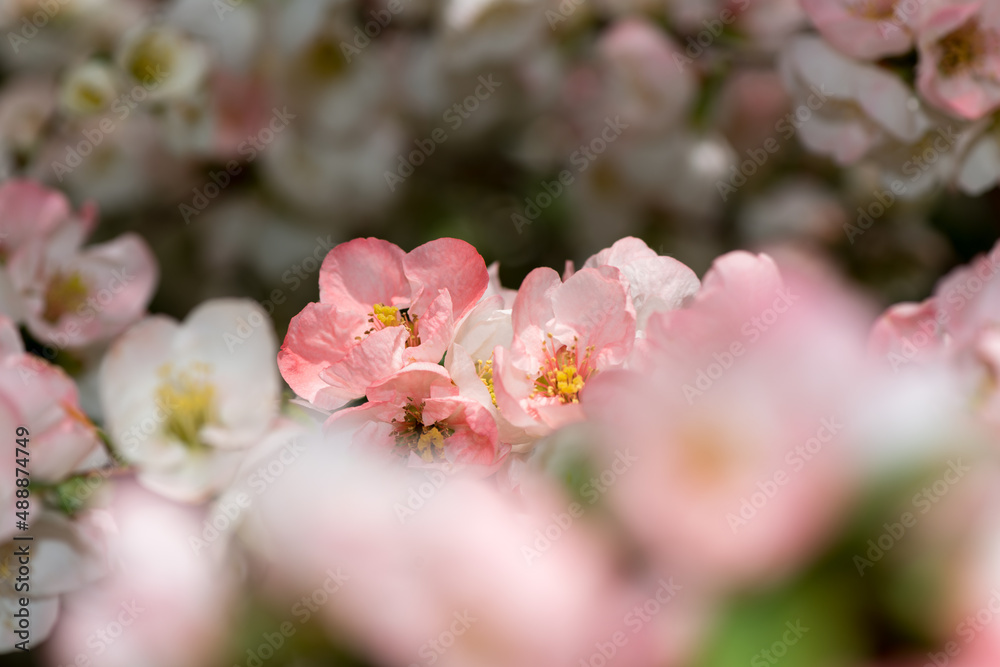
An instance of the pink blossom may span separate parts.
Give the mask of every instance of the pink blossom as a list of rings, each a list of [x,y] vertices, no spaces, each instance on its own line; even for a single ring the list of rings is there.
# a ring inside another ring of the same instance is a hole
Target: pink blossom
[[[371,238],[353,240],[331,250],[320,269],[320,302],[310,304],[293,319],[277,359],[283,377],[298,395],[323,409],[334,409],[365,395],[367,388],[413,362],[439,363],[451,341],[456,323],[474,307],[489,285],[489,276],[483,259],[470,244],[454,239],[438,239],[406,253],[390,242]]]
[[[189,545],[189,540],[203,531],[203,513],[168,501],[146,491],[129,481],[113,484],[108,505],[99,511],[106,526],[109,576],[67,598],[60,623],[47,649],[53,664],[75,664],[81,654],[102,667],[145,665],[149,667],[206,666],[220,664],[226,657],[229,604],[233,597],[233,580],[229,572],[210,558],[198,555]],[[97,641],[101,638],[114,637],[112,641]]]
[[[1000,107],[1000,6],[993,2],[967,2],[958,0],[945,3],[928,14],[919,26],[918,41],[920,60],[918,71],[918,84],[920,92],[931,103],[942,110],[961,118],[975,120],[983,117]]]
[[[80,248],[79,229],[64,228],[46,241],[38,240],[13,256],[8,267],[11,281],[23,304],[25,321],[32,334],[47,343],[60,347],[80,347],[114,337],[142,316],[153,294],[158,278],[158,268],[154,257],[146,242],[136,234],[124,234],[109,242]]]
[[[31,474],[34,479],[45,482],[59,482],[102,447],[94,426],[80,408],[77,387],[71,378],[61,369],[36,356],[24,353],[19,334],[5,317],[0,319],[0,402],[8,419],[8,432],[13,434],[18,426],[25,426],[30,433],[31,455]],[[14,470],[3,481],[3,487],[13,493]]]
[[[802,142],[812,151],[829,156],[842,165],[853,164],[883,145],[896,142],[907,145],[915,143],[926,135],[931,126],[931,121],[910,89],[899,77],[874,65],[855,61],[834,50],[825,42],[817,37],[801,36],[790,41],[781,56],[780,66],[801,117],[795,117],[780,126],[781,131],[797,131]]]
[[[84,248],[83,243],[96,226],[96,209],[88,204],[77,214],[73,213],[65,196],[30,181],[11,181],[0,188],[0,213],[4,218],[0,250],[0,258],[7,262],[0,283],[0,306],[19,322],[24,321],[31,333],[43,342],[60,347],[77,348],[112,337],[141,316],[152,295],[157,279],[157,266],[148,245],[136,234],[125,234],[112,241]]]
[[[592,377],[607,369],[622,365],[632,351],[636,333],[636,316],[622,272],[612,266],[584,268],[563,282],[554,270],[547,268],[534,269],[523,281],[512,311],[513,341],[509,350],[498,346],[494,353],[493,377],[497,404],[502,414],[511,423],[537,438],[560,426],[583,418],[580,402]]]
[[[649,318],[654,312],[679,308],[690,297],[698,291],[700,284],[695,272],[674,258],[659,255],[638,238],[626,237],[616,242],[610,247],[590,257],[584,264],[584,268],[595,268],[609,266],[619,269],[629,288],[629,294],[637,315],[637,326],[641,331]]]
[[[802,0],[802,6],[825,39],[836,48],[848,56],[864,60],[877,60],[886,56],[903,55],[913,47],[913,36],[908,23],[913,17],[901,15],[899,0]]]
[[[61,225],[75,218],[88,230],[93,227],[96,212],[92,206],[85,207],[77,217],[73,215],[68,201],[62,193],[47,188],[31,180],[12,179],[0,184],[0,260],[6,261],[18,250],[34,239],[46,238]]]
[[[21,606],[19,600],[29,593],[29,608],[28,647],[33,648],[48,637],[60,614],[60,608],[65,596],[98,579],[105,571],[102,536],[89,515],[72,521],[57,513],[38,509],[31,509],[38,514],[31,519],[31,542],[13,540],[13,521],[9,522],[10,530],[4,529],[0,544],[0,653],[13,651],[18,643],[23,642],[26,638],[17,634],[18,622],[14,615]],[[29,544],[30,576],[30,591],[23,588],[23,581],[15,588],[20,556],[15,554]],[[14,507],[3,505],[8,516],[14,517]]]
[[[324,591],[318,616],[328,631],[381,663],[404,665],[431,660],[442,666],[509,667],[531,665],[574,667],[596,650],[595,642],[622,629],[622,620],[633,597],[611,569],[608,554],[585,525],[574,525],[540,553],[535,546],[539,532],[567,505],[545,504],[520,511],[490,484],[466,476],[410,471],[377,465],[359,450],[345,451],[337,441],[313,443],[299,464],[289,470],[254,508],[252,544],[272,562],[271,597],[283,608],[302,596]],[[624,667],[652,664],[645,635],[632,636],[614,661]],[[421,505],[414,505],[409,492],[433,482],[439,486]],[[285,546],[307,531],[311,548],[288,550]],[[452,629],[444,648],[437,638]]]
[[[490,471],[499,466],[510,447],[499,442],[496,422],[490,412],[479,402],[463,397],[443,366],[424,362],[416,362],[368,388],[366,394],[368,402],[360,406],[339,411],[330,418],[328,425],[355,425],[354,440],[357,446],[380,450],[387,455],[402,458],[411,466],[450,469],[455,467],[480,466]]]
[[[623,452],[637,459],[625,479],[608,489],[610,503],[659,565],[712,590],[784,577],[827,541],[844,510],[852,483],[846,447],[845,399],[863,360],[867,316],[851,298],[817,280],[783,276],[771,258],[740,252],[720,256],[704,279],[699,293],[687,308],[653,314],[632,371],[613,371],[597,378],[584,406],[602,431],[609,461]]]

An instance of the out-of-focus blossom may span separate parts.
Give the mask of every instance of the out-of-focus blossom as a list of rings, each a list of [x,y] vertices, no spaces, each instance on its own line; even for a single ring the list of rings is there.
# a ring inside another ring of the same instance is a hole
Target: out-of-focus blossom
[[[101,112],[109,106],[118,93],[117,78],[114,70],[109,64],[98,61],[88,61],[68,71],[62,82],[60,94],[60,103],[62,108],[72,114],[87,115]]]
[[[380,452],[389,457],[404,459],[410,467],[424,467],[447,470],[475,466],[491,473],[502,461],[510,447],[500,443],[494,416],[479,402],[463,397],[445,369],[438,364],[416,362],[368,388],[366,394],[368,402],[363,405],[338,411],[329,420],[330,428],[341,428],[349,424],[356,429],[353,438],[355,446]]]
[[[141,316],[152,295],[158,276],[156,261],[145,241],[136,234],[125,234],[109,242],[86,247],[81,246],[97,222],[94,206],[87,206],[76,217],[70,213],[68,202],[62,194],[25,183],[17,183],[8,186],[13,225],[17,226],[10,240],[21,246],[7,258],[6,274],[16,298],[10,309],[15,318],[25,321],[31,333],[42,341],[61,347],[77,348],[112,337]],[[36,223],[38,230],[28,232]]]
[[[876,60],[884,57],[904,54],[912,48],[914,39],[910,24],[914,17],[909,15],[900,7],[903,3],[898,0],[802,0],[802,6],[825,39],[840,51],[848,56],[864,60]]]
[[[673,128],[682,120],[695,96],[696,88],[693,70],[685,66],[682,51],[664,32],[647,21],[639,19],[626,19],[618,22],[602,35],[598,47],[598,55],[602,69],[602,78],[606,83],[605,98],[607,106],[604,112],[618,114],[635,129],[643,130]]]
[[[60,614],[61,597],[96,581],[105,571],[101,530],[86,518],[71,521],[56,513],[41,511],[31,523],[30,531],[31,540],[15,540],[13,521],[5,522],[9,527],[0,532],[0,652],[12,652],[19,643],[22,649],[43,641],[49,636]],[[12,500],[2,503],[8,516],[14,517],[14,505]],[[18,617],[27,608],[29,614],[26,626]],[[19,602],[26,597],[30,602],[26,608]],[[25,577],[24,565],[30,565],[30,573]],[[30,581],[28,588],[23,585]]]
[[[3,341],[3,348],[0,352],[0,398],[6,407],[11,424],[10,432],[14,433],[17,426],[25,426],[31,434],[31,476],[41,482],[57,482],[72,472],[101,447],[95,428],[80,409],[77,387],[69,376],[61,369],[36,356],[25,353],[19,335],[8,320],[0,317],[0,337]],[[13,493],[14,471],[10,470],[10,476],[2,485]]]
[[[1000,108],[1000,6],[990,2],[970,2],[955,0],[944,3],[929,13],[920,23],[917,42],[919,48],[918,85],[922,94],[928,101],[944,111],[963,119],[976,120]]]
[[[203,500],[232,481],[248,449],[264,441],[278,424],[279,379],[273,360],[277,347],[270,321],[259,305],[252,301],[220,299],[203,303],[182,324],[164,316],[152,316],[133,326],[111,346],[101,365],[100,390],[108,431],[124,459],[138,469],[138,479],[148,487],[172,499]]]
[[[284,378],[298,395],[323,409],[334,409],[365,395],[367,388],[413,362],[440,362],[450,344],[456,323],[474,307],[487,288],[489,277],[483,258],[467,243],[454,239],[438,239],[405,253],[396,245],[376,239],[357,239],[331,249],[320,270],[320,302],[311,304],[293,319],[277,360]]]
[[[595,650],[594,640],[620,630],[628,592],[610,571],[606,553],[581,524],[547,545],[535,541],[556,504],[519,512],[490,485],[458,475],[443,479],[433,498],[414,510],[407,506],[408,490],[427,479],[371,464],[364,456],[346,454],[336,442],[315,443],[303,456],[302,464],[288,471],[255,509],[255,544],[274,561],[272,589],[279,602],[325,588],[329,599],[318,613],[327,630],[387,664],[408,664],[433,658],[437,664],[494,666],[533,665],[571,666]],[[618,650],[617,664],[646,664],[648,645],[640,636]],[[307,527],[314,547],[289,553],[282,545]],[[429,643],[451,627],[453,641]],[[667,590],[665,600],[679,592]]]
[[[131,81],[146,88],[150,100],[166,100],[184,98],[192,94],[202,82],[207,72],[209,63],[205,47],[170,26],[164,25],[139,26],[122,39],[117,55],[117,63]]]
[[[455,61],[473,69],[479,64],[516,58],[539,43],[546,27],[542,13],[542,4],[531,0],[449,0],[442,6],[442,20],[446,29],[446,41]]]
[[[107,506],[99,510],[107,526],[109,576],[67,598],[57,631],[47,647],[49,658],[61,664],[73,664],[81,656],[106,667],[123,667],[141,664],[153,667],[173,667],[180,665],[203,667],[220,664],[226,657],[234,576],[225,566],[192,550],[189,542],[203,530],[203,512],[169,502],[139,487],[129,480],[112,485]]]
[[[601,426],[610,459],[624,451],[636,459],[628,480],[611,487],[608,498],[640,541],[650,549],[659,564],[714,590],[784,577],[830,537],[852,487],[848,456],[839,442],[847,435],[843,412],[845,399],[862,363],[866,330],[865,312],[848,296],[804,278],[784,279],[770,257],[733,252],[718,259],[704,279],[700,292],[688,307],[652,315],[633,371],[616,371],[597,378],[584,406]]]
[[[781,66],[802,116],[795,122],[800,138],[809,149],[831,157],[843,165],[855,163],[881,144],[894,140],[907,145],[917,142],[929,130],[930,122],[913,93],[898,77],[875,66],[854,61],[836,52],[821,39],[812,37],[800,37],[792,41],[782,55]]]

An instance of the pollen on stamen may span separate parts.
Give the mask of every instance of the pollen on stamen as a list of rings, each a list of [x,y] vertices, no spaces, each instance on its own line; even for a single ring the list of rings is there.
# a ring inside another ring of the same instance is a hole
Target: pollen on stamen
[[[548,334],[551,344],[545,351],[546,355],[543,363],[539,368],[532,397],[545,397],[557,400],[561,403],[579,403],[579,395],[588,379],[595,371],[592,365],[593,346],[588,346],[581,355],[577,339],[569,346],[555,347],[556,343],[552,334]]]
[[[199,434],[204,427],[216,419],[216,401],[215,388],[209,380],[211,368],[206,364],[194,363],[179,372],[175,372],[171,364],[166,364],[158,370],[163,381],[156,390],[156,399],[168,413],[164,428],[164,434],[192,449],[199,449],[205,446]]]
[[[417,317],[410,315],[407,308],[401,308],[385,305],[381,303],[374,303],[368,321],[373,326],[362,333],[365,337],[374,332],[397,326],[402,326],[410,333],[406,343],[406,347],[414,347],[420,344],[417,321]],[[363,336],[356,336],[355,340],[361,341]]]

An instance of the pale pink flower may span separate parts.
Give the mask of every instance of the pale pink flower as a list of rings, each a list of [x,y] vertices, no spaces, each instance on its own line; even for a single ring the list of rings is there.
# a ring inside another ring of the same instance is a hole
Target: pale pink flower
[[[993,2],[963,1],[954,0],[946,3],[928,14],[920,24],[918,34],[920,61],[918,69],[918,87],[923,96],[936,107],[963,119],[975,120],[983,117],[1000,107],[1000,6]]]
[[[648,319],[655,312],[680,308],[687,299],[698,291],[700,283],[695,273],[687,266],[673,258],[659,255],[638,238],[626,237],[587,259],[583,268],[595,268],[610,266],[619,269],[629,289],[630,297],[636,312],[638,330],[643,330]]]
[[[713,590],[785,577],[824,544],[844,512],[851,487],[850,461],[842,444],[847,432],[844,401],[862,363],[867,322],[854,300],[812,280],[784,278],[771,258],[739,252],[720,256],[703,280],[702,289],[687,308],[653,314],[633,371],[613,371],[597,378],[584,406],[599,424],[610,460],[624,452],[637,460],[622,479],[607,490],[610,503],[660,566]]]
[[[356,446],[382,452],[385,456],[402,458],[410,467],[427,467],[451,470],[457,467],[477,466],[491,472],[501,463],[510,447],[499,442],[496,422],[491,413],[480,402],[463,397],[443,366],[424,362],[417,362],[369,387],[366,394],[368,402],[363,405],[338,411],[328,421],[329,426],[353,426],[355,430],[353,439]]]
[[[19,335],[6,318],[0,318],[0,398],[9,421],[9,432],[13,434],[18,426],[25,426],[29,431],[31,472],[32,478],[44,482],[59,482],[102,447],[95,428],[80,408],[77,387],[71,378],[61,369],[36,356],[25,353]],[[14,470],[2,485],[13,493]]]
[[[155,289],[158,278],[158,267],[149,245],[137,234],[127,233],[105,243],[82,247],[81,227],[63,227],[49,239],[36,241],[13,256],[8,265],[10,280],[22,303],[24,319],[29,330],[41,341],[59,347],[77,348],[114,337],[143,315]]]
[[[884,144],[895,141],[904,144],[914,144],[924,136],[932,124],[913,93],[902,80],[882,68],[852,60],[834,50],[820,38],[804,36],[792,40],[782,53],[780,66],[797,106],[790,120],[782,126],[782,132],[797,132],[802,142],[812,151],[829,156],[842,165],[853,164]]]
[[[270,320],[256,302],[222,298],[203,303],[181,324],[165,316],[152,316],[133,326],[110,347],[100,369],[100,393],[109,434],[123,458],[138,469],[138,480],[155,491],[176,499],[198,502],[231,483],[248,450],[268,439],[277,422],[281,383],[273,362],[277,346]]]
[[[0,653],[14,651],[17,644],[29,639],[25,646],[32,649],[49,636],[60,614],[61,597],[85,586],[100,577],[104,571],[102,536],[86,516],[72,522],[61,515],[35,508],[29,534],[34,538],[30,541],[14,540],[14,521],[6,522],[0,538]],[[30,571],[30,591],[25,591],[22,583],[17,582],[26,549]],[[27,595],[29,602],[29,614],[27,632],[20,624],[20,619],[15,616],[22,608],[19,601]],[[15,510],[12,502],[2,503],[5,513],[13,518]]]
[[[632,18],[619,21],[603,33],[597,46],[601,65],[604,71],[606,107],[601,112],[619,114],[632,130],[674,128],[683,119],[694,99],[696,88],[695,74],[683,52],[663,30],[646,20]],[[603,122],[603,114],[596,122]]]
[[[848,56],[864,60],[876,60],[889,56],[906,54],[913,46],[913,36],[909,24],[910,17],[901,11],[899,0],[802,0],[802,6],[825,39],[837,49]]]
[[[74,218],[89,229],[93,227],[96,211],[89,205],[74,216],[67,199],[61,192],[49,189],[34,181],[25,179],[11,179],[0,185],[0,261],[8,261],[13,254],[34,239],[46,238],[60,226]]]
[[[107,506],[99,510],[107,526],[107,556],[110,575],[65,599],[61,620],[47,650],[53,664],[75,664],[81,655],[101,667],[175,667],[179,665],[206,667],[224,662],[229,639],[228,630],[234,590],[231,572],[214,560],[194,552],[188,542],[203,530],[204,515],[200,511],[166,501],[126,480],[112,485]]]
[[[494,350],[498,347],[509,348],[513,340],[513,332],[510,306],[516,296],[516,290],[505,290],[513,295],[499,293],[482,300],[465,319],[456,331],[455,338],[445,357],[444,366],[463,397],[474,400],[490,412],[497,424],[499,441],[507,445],[513,445],[512,451],[522,451],[530,447],[534,439],[521,428],[515,427],[502,415],[497,407],[493,377],[494,369]]]
[[[636,314],[628,293],[629,287],[620,271],[611,265],[598,268],[584,268],[563,282],[554,270],[540,267],[528,274],[521,286],[512,311],[513,341],[509,350],[498,346],[494,353],[493,377],[497,404],[502,415],[513,425],[538,438],[565,424],[582,419],[581,400],[592,377],[607,369],[622,365],[632,351],[636,334]]]
[[[322,409],[334,409],[365,395],[367,388],[413,362],[439,363],[450,345],[456,323],[474,307],[487,289],[489,277],[483,258],[466,242],[449,238],[432,241],[406,253],[390,242],[369,238],[350,241],[330,250],[320,270],[320,302],[310,304],[292,320],[277,360],[283,377],[298,395]]]
[[[538,541],[555,514],[566,513],[566,505],[547,504],[520,511],[489,483],[459,475],[450,477],[377,465],[355,449],[352,453],[335,442],[320,442],[307,449],[300,464],[288,471],[252,510],[255,516],[251,542],[271,560],[269,588],[280,609],[307,594],[326,601],[316,613],[329,632],[380,663],[402,665],[432,662],[444,666],[509,667],[531,665],[574,667],[596,650],[595,642],[621,629],[629,633],[629,646],[619,649],[615,665],[652,665],[643,637],[622,626],[628,591],[612,572],[607,552],[582,522],[569,526],[545,546]],[[311,548],[287,550],[288,539],[309,533]],[[412,497],[422,485],[434,489],[429,497]]]
[[[136,234],[125,234],[109,242],[83,248],[83,243],[96,225],[96,208],[90,203],[74,214],[65,195],[29,181],[10,181],[0,189],[0,213],[3,219],[0,241],[0,259],[7,263],[0,284],[0,307],[17,322],[25,322],[32,335],[45,343],[61,347],[80,347],[115,336],[142,315],[154,291],[158,273],[156,262],[147,244]]]

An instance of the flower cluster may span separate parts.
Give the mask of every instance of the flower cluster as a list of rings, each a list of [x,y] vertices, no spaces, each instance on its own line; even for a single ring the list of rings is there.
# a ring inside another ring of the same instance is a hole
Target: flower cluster
[[[783,68],[788,82],[801,99],[817,87],[826,91],[828,99],[819,112],[823,121],[802,127],[802,139],[811,150],[829,156],[844,166],[865,159],[874,160],[883,168],[887,186],[892,186],[896,195],[913,197],[940,183],[954,185],[972,195],[982,194],[1000,182],[1000,153],[994,128],[1000,105],[1000,9],[994,3],[963,0],[803,0],[802,5],[820,34],[793,39],[783,54]]]
[[[494,471],[511,451],[528,453],[536,441],[560,427],[584,419],[583,398],[593,377],[627,364],[648,320],[656,312],[677,308],[699,289],[696,274],[674,259],[659,256],[638,239],[627,238],[588,260],[578,272],[570,265],[563,276],[545,267],[531,272],[517,292],[500,287],[473,246],[457,239],[438,239],[406,253],[390,242],[362,238],[335,247],[327,256],[320,270],[320,302],[311,304],[293,320],[277,360],[283,376],[297,394],[318,409],[337,409],[360,400],[363,404],[335,411],[327,424],[353,423],[363,444],[402,459],[410,466],[452,469],[471,465]]]
[[[257,664],[282,651],[353,664],[543,665],[677,665],[743,663],[761,651],[753,622],[776,635],[762,651],[846,665],[919,664],[929,645],[969,667],[991,664],[1000,656],[1000,635],[981,619],[996,586],[996,483],[1000,477],[996,326],[1000,319],[1000,247],[944,278],[929,301],[894,305],[879,317],[868,301],[807,255],[731,252],[718,257],[701,280],[687,266],[628,236],[562,273],[537,267],[512,291],[470,243],[443,237],[407,251],[387,241],[363,237],[332,247],[319,270],[319,297],[292,320],[280,349],[265,309],[248,299],[213,299],[194,309],[183,322],[140,312],[99,331],[113,339],[46,360],[24,348],[41,335],[28,318],[19,334],[12,309],[0,325],[0,421],[11,435],[21,426],[29,432],[30,486],[18,484],[9,456],[0,492],[11,519],[17,502],[30,497],[27,528],[5,520],[0,542],[5,650],[41,643],[51,664],[180,665]],[[13,182],[2,190],[11,221],[31,220],[33,227],[9,226],[3,270],[12,276],[24,252],[63,257],[65,233],[95,224],[94,211],[73,217],[61,196],[30,182]],[[942,591],[940,617],[905,616],[893,600],[917,579]],[[18,540],[21,530],[33,536],[29,637],[19,633]],[[69,244],[87,286],[88,251]],[[843,634],[835,650],[824,626]],[[296,396],[281,397],[282,376]],[[877,641],[880,653],[860,652]]]

